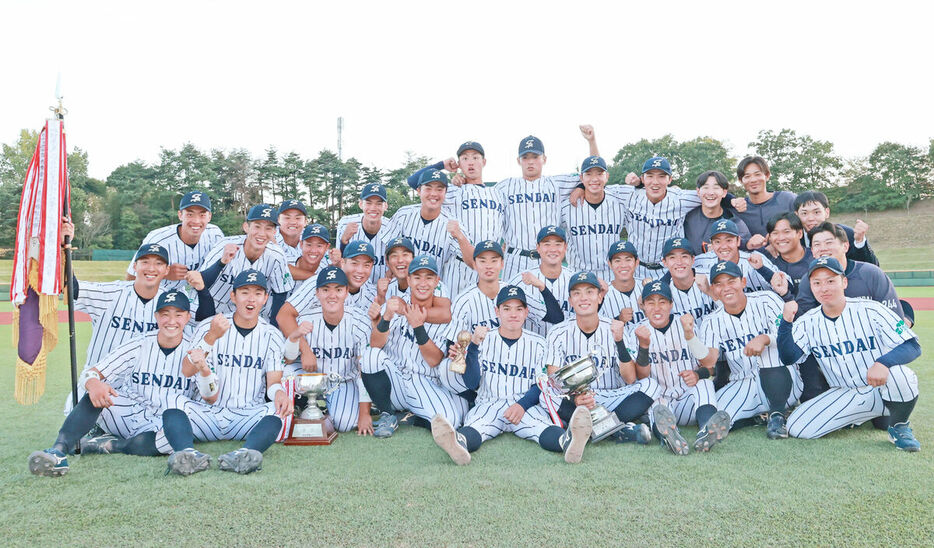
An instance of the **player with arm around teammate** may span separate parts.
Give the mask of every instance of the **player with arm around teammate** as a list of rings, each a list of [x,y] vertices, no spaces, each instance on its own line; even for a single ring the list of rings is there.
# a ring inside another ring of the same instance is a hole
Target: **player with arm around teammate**
[[[808,232],[823,222],[828,222],[831,213],[828,200],[824,193],[817,191],[807,191],[798,195],[795,200],[793,206],[795,212],[801,220],[804,228],[804,232],[801,243],[806,247],[810,246],[810,240],[808,236]],[[853,228],[842,224],[835,224],[847,234],[848,246],[846,256],[848,260],[860,261],[879,266],[879,261],[871,247],[866,236],[870,226],[858,218]]]
[[[634,275],[638,268],[639,262],[636,248],[631,242],[620,240],[611,245],[607,253],[606,262],[614,276],[608,286],[600,308],[600,315],[606,317],[619,320],[626,324],[637,323],[643,320],[645,316],[641,308],[641,291],[643,284],[643,280],[635,280]]]
[[[906,365],[921,355],[921,348],[917,337],[893,311],[876,301],[846,297],[845,288],[848,282],[843,266],[834,257],[821,257],[812,262],[808,278],[810,286],[820,305],[791,322],[796,311],[796,302],[786,303],[777,337],[781,361],[789,365],[803,361],[808,354],[814,355],[831,388],[822,394],[802,404],[788,418],[788,433],[795,437],[813,439],[851,425],[857,425],[889,413],[889,437],[897,449],[912,452],[920,450],[920,443],[915,439],[908,420],[918,398],[918,376]]]
[[[636,377],[642,379],[649,377],[659,383],[661,395],[653,409],[654,426],[662,442],[675,454],[687,454],[689,447],[676,427],[696,423],[700,427],[693,446],[696,451],[706,452],[725,438],[729,430],[730,414],[718,408],[710,367],[696,367],[697,360],[689,351],[690,341],[695,339],[693,314],[684,314],[678,320],[672,313],[672,299],[669,284],[656,279],[643,286],[642,299],[646,318],[637,324],[630,325],[626,330],[626,346],[637,352],[635,363]]]
[[[478,326],[474,332],[467,353],[467,370],[464,375],[468,385],[477,391],[476,405],[466,414],[463,427],[456,429],[439,414],[432,419],[432,434],[436,443],[460,466],[471,462],[471,453],[479,449],[482,443],[504,432],[512,432],[521,438],[536,442],[545,450],[563,452],[566,463],[579,463],[592,429],[592,419],[589,411],[582,406],[574,410],[566,430],[552,423],[546,410],[540,403],[541,391],[536,381],[546,352],[545,339],[523,329],[527,311],[524,292],[516,286],[503,286],[496,298],[496,311],[499,326],[491,331],[487,326]]]
[[[351,241],[363,241],[371,244],[377,259],[374,265],[369,282],[374,284],[386,274],[385,256],[387,243],[398,236],[398,231],[394,223],[384,215],[388,207],[386,187],[378,183],[365,184],[361,190],[358,204],[362,213],[344,216],[338,221],[336,233],[340,240],[339,246],[342,253]]]
[[[289,270],[294,281],[292,293],[296,293],[304,282],[311,279],[313,284],[319,271],[327,265],[327,256],[330,245],[330,233],[326,226],[315,223],[304,227],[301,234],[301,241],[299,242],[300,256],[289,263]]]
[[[307,211],[305,205],[300,200],[294,199],[283,200],[278,209],[278,229],[276,235],[276,242],[284,253],[288,264],[294,263],[302,254],[302,239],[303,231],[307,223]]]
[[[693,267],[695,259],[692,248],[692,243],[685,238],[676,237],[666,241],[663,250],[663,264],[668,272],[660,279],[668,283],[671,291],[673,306],[672,313],[679,318],[684,314],[691,314],[694,318],[696,326],[700,327],[704,318],[715,310],[716,306],[713,299],[701,289]]]
[[[539,267],[516,275],[508,284],[521,287],[530,302],[539,303],[544,306],[534,306],[530,311],[526,328],[540,335],[546,335],[553,326],[573,316],[573,311],[568,300],[568,284],[571,280],[572,272],[562,265],[567,250],[566,233],[561,227],[554,225],[546,225],[539,230],[537,236],[536,252],[540,262]],[[545,314],[540,313],[544,310]]]
[[[370,416],[370,402],[360,375],[359,361],[369,342],[370,324],[360,315],[346,313],[343,306],[347,296],[348,278],[342,270],[334,266],[327,266],[319,273],[316,280],[317,297],[321,307],[309,315],[300,317],[298,328],[286,339],[284,353],[286,363],[285,376],[308,372],[316,372],[337,376],[338,387],[326,395],[327,409],[337,431],[344,432],[355,428],[360,435],[372,434],[372,420]]]
[[[713,265],[721,261],[730,261],[740,266],[747,282],[747,292],[754,291],[773,290],[772,279],[779,270],[770,260],[757,251],[749,252],[739,250],[740,240],[738,227],[732,220],[722,219],[712,225],[710,237],[710,246],[711,250],[696,257],[694,266],[698,279],[698,283],[703,290],[709,291],[709,281],[710,271]]]

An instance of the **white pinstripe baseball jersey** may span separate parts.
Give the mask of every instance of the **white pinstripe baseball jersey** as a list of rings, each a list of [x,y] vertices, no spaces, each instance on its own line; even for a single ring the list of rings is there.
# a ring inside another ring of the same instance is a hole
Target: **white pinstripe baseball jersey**
[[[508,285],[515,285],[524,290],[528,303],[534,303],[529,305],[529,316],[524,327],[537,334],[544,336],[554,327],[544,322],[545,308],[544,300],[540,290],[523,282],[521,273],[510,280]],[[563,268],[558,278],[550,280],[544,276],[539,267],[530,271],[537,279],[542,280],[558,302],[565,317],[565,320],[574,318],[574,312],[568,301],[569,294],[568,284],[574,273],[567,268]]]
[[[625,225],[627,217],[627,209],[625,203],[616,196],[606,194],[604,200],[595,206],[584,201],[576,208],[567,201],[562,202],[562,222],[567,232],[567,262],[571,271],[592,271],[609,283],[612,279],[612,272],[607,262],[607,250],[616,242],[620,240],[620,235]]]
[[[415,339],[414,331],[403,314],[395,313],[390,321],[387,341],[382,350],[398,365],[401,372],[410,375],[414,373],[423,376],[437,378],[439,373],[425,361],[421,354]],[[445,335],[448,328],[448,324],[433,324],[425,322],[424,326],[431,341],[443,352],[446,348],[446,340]],[[407,304],[411,304],[411,299],[404,299]],[[385,314],[385,304],[382,309]]]
[[[318,267],[310,277],[304,280],[293,279],[294,281],[293,287],[290,296],[298,293],[301,287],[308,283],[311,285],[316,285],[317,276],[324,267],[329,266],[325,256],[318,265]],[[288,264],[294,265],[296,261],[293,261]]]
[[[487,186],[483,184],[465,184],[461,186],[449,186],[443,207],[446,214],[458,220],[461,227],[465,229],[473,236],[472,243],[488,240],[498,242],[502,241],[505,224],[505,205],[501,195],[494,186]]]
[[[392,221],[398,228],[400,234],[411,239],[415,247],[415,255],[427,254],[436,258],[439,268],[443,270],[445,264],[449,261],[461,256],[461,252],[458,242],[447,231],[447,224],[452,218],[442,210],[436,218],[426,223],[421,216],[421,204],[416,204],[401,207],[393,216]],[[460,228],[468,240],[474,241],[472,236],[464,226]]]
[[[291,246],[285,242],[281,233],[277,228],[276,235],[276,243],[281,249],[286,259],[287,264],[293,264],[302,255],[301,246],[301,239],[295,247]]]
[[[363,213],[344,216],[337,223],[336,236],[339,242],[348,224],[353,223],[358,223],[357,231],[351,236],[350,241],[363,241],[371,244],[377,257],[369,281],[375,284],[378,279],[385,277],[387,268],[385,263],[386,245],[393,239],[400,235],[400,231],[397,225],[390,219],[382,217],[380,229],[371,239],[364,230],[362,221]]]
[[[600,357],[598,367],[598,377],[590,386],[594,389],[609,389],[620,388],[625,384],[620,373],[616,342],[611,331],[611,320],[601,317],[596,331],[588,337],[578,326],[575,319],[566,320],[553,328],[546,338],[546,344],[545,365],[560,367],[577,360],[586,355],[593,349],[597,351]]]
[[[100,361],[95,366],[107,382],[124,396],[152,409],[164,409],[178,394],[192,399],[197,396],[197,386],[193,378],[186,378],[182,372],[182,362],[190,346],[191,338],[185,334],[179,346],[167,354],[161,349],[157,339],[157,333],[153,333],[133,339],[115,348]]]
[[[771,285],[771,281],[764,278],[750,265],[749,260],[751,253],[746,251],[740,250],[739,255],[738,265],[741,269],[746,280],[746,285],[745,292],[762,291],[773,291]],[[720,260],[713,251],[709,251],[695,257],[694,267],[696,274],[703,275],[709,279],[710,269]],[[763,258],[763,267],[770,269],[774,273],[780,272],[780,269],[771,262],[765,255],[758,253]]]
[[[370,329],[370,323],[358,315],[345,313],[340,321],[333,329],[329,329],[320,310],[308,315],[300,316],[297,320],[299,324],[306,321],[311,322],[314,326],[311,332],[305,337],[317,360],[317,372],[326,374],[335,373],[345,380],[356,379],[359,375],[359,360],[364,350],[369,345]]]
[[[293,306],[299,315],[311,314],[321,307],[316,294],[317,280],[310,278],[308,282],[303,284],[289,296],[286,302]],[[348,287],[348,293],[344,305],[345,310],[354,314],[366,314],[370,305],[376,299],[376,285],[367,282],[355,293],[351,293]]]
[[[649,348],[650,370],[650,376],[656,380],[661,388],[663,396],[672,399],[678,399],[688,388],[679,375],[681,371],[694,370],[697,366],[697,362],[689,352],[682,327],[679,320],[672,316],[670,323],[666,329],[660,330],[653,327],[647,319],[627,325],[624,332],[624,341],[631,356],[635,357],[639,349],[639,343],[634,331],[640,326],[646,326],[649,330],[651,337]]]
[[[161,291],[152,299],[144,302],[135,291],[133,281],[118,281],[105,283],[79,282],[78,297],[75,301],[75,309],[90,314],[92,323],[92,334],[87,350],[85,368],[95,365],[99,361],[112,349],[131,339],[156,331],[158,327],[154,315],[156,304]]]
[[[696,326],[700,326],[706,316],[712,313],[719,306],[716,302],[699,288],[696,281],[686,290],[680,290],[672,280],[669,284],[672,295],[673,308],[672,311],[677,318],[686,313],[690,313],[694,316]]]
[[[537,243],[537,232],[546,225],[560,225],[561,217],[561,206],[580,181],[578,174],[547,176],[531,181],[518,177],[507,178],[496,184],[494,188],[500,195],[505,207],[503,238],[507,246],[527,250],[534,250]]]
[[[828,319],[820,307],[814,308],[795,320],[792,331],[795,344],[805,352],[797,362],[802,363],[809,354],[814,356],[831,387],[857,388],[867,386],[866,376],[868,370],[879,357],[904,342],[917,337],[900,317],[881,303],[871,300],[847,297],[843,313],[836,319]]]
[[[268,281],[268,289],[270,293],[280,293],[292,291],[294,285],[285,256],[281,248],[275,244],[267,244],[265,250],[254,262],[250,262],[245,255],[243,247],[247,235],[239,235],[224,238],[220,240],[204,259],[202,270],[208,268],[221,258],[226,244],[233,243],[240,247],[233,259],[224,267],[210,290],[211,295],[214,299],[217,313],[232,313],[235,307],[230,300],[230,295],[234,278],[241,272],[248,269],[254,269],[263,273]],[[264,308],[263,317],[268,318],[271,308],[271,297]]]
[[[233,313],[225,314],[230,323],[230,327],[222,337],[215,341],[207,358],[208,366],[218,375],[219,394],[214,406],[230,408],[247,408],[265,404],[266,380],[266,372],[283,370],[284,362],[283,353],[284,339],[280,331],[261,318],[256,326],[244,335],[236,326],[233,319]],[[193,344],[199,344],[210,329],[211,317],[199,324],[192,336]]]
[[[610,195],[614,195],[624,203],[627,209],[626,227],[629,239],[636,247],[640,261],[644,263],[661,263],[664,242],[670,238],[684,236],[683,227],[684,219],[687,213],[700,205],[700,200],[695,191],[687,191],[674,186],[669,186],[665,197],[655,205],[647,198],[645,189],[637,189],[630,185],[611,185],[606,187],[606,192]]]
[[[500,399],[518,400],[535,384],[537,377],[544,372],[544,360],[546,352],[545,339],[524,329],[521,336],[512,344],[508,344],[501,335],[498,328],[489,332],[479,346],[479,360],[481,371],[481,381],[477,393],[477,402],[480,403]]]
[[[729,314],[721,305],[706,317],[695,333],[708,348],[718,348],[720,358],[726,360],[730,368],[730,380],[735,381],[750,377],[756,374],[760,368],[782,367],[778,352],[776,339],[778,319],[782,316],[783,302],[775,293],[769,291],[746,293],[747,303],[745,309],[738,315]],[[772,340],[760,356],[746,356],[743,351],[747,343],[761,334],[767,334]]]
[[[499,327],[500,322],[496,314],[495,298],[489,298],[477,286],[457,297],[452,306],[452,320],[449,324],[445,335],[448,341],[455,341],[458,333],[465,330],[472,333],[479,325],[488,326],[491,330]],[[533,299],[528,299],[527,306],[530,314],[539,317],[544,317],[545,313],[544,305]],[[506,285],[500,282],[497,292]]]
[[[140,244],[157,244],[163,246],[167,251],[170,264],[178,263],[186,265],[189,270],[198,270],[203,265],[203,260],[208,253],[224,236],[220,228],[213,224],[207,224],[197,244],[190,246],[182,241],[179,236],[180,222],[150,231]],[[161,283],[161,287],[167,291],[175,289],[184,291],[191,297],[190,292],[186,291],[187,283],[184,279],[175,281],[164,279]],[[127,274],[135,275],[133,268],[133,260],[127,267]]]
[[[612,319],[619,319],[619,315],[623,309],[628,308],[633,311],[633,318],[626,324],[638,323],[644,319],[645,315],[640,306],[641,302],[641,290],[643,285],[642,280],[636,279],[634,288],[628,293],[622,292],[610,284],[600,309],[600,316]]]

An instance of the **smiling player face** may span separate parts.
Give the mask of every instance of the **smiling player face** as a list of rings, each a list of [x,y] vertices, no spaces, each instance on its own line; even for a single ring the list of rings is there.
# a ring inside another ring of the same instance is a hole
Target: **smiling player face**
[[[646,192],[646,196],[653,202],[663,199],[666,195],[668,186],[673,178],[665,172],[657,169],[647,171],[643,174],[642,179]]]
[[[567,248],[566,242],[558,236],[546,236],[542,241],[537,244],[536,249],[540,255],[542,263],[548,265],[560,265],[564,259]]]
[[[146,255],[134,262],[136,281],[141,284],[143,288],[150,290],[157,288],[162,280],[168,274],[169,266],[161,257],[153,255]]]
[[[569,295],[569,302],[578,317],[591,316],[597,314],[599,302],[599,289],[587,283],[580,283],[572,288]]]
[[[308,262],[312,264],[317,264],[324,256],[329,248],[329,244],[320,238],[314,237],[302,241],[301,246],[303,258]]]
[[[438,284],[439,278],[437,274],[425,269],[421,269],[410,274],[408,279],[413,299],[423,302],[433,297],[434,291]]]
[[[628,281],[633,279],[634,273],[638,265],[638,260],[629,253],[616,253],[609,262],[610,267],[617,279]]]
[[[497,252],[487,251],[479,254],[474,260],[474,267],[478,273],[479,280],[488,282],[498,280],[503,267],[503,259]]]
[[[672,307],[672,302],[661,295],[651,295],[643,301],[643,309],[647,318],[652,326],[656,328],[663,328],[669,324]]]
[[[720,261],[727,261],[738,262],[739,258],[739,252],[740,238],[731,234],[716,234],[711,237],[711,247]]]
[[[184,328],[190,320],[190,313],[173,306],[169,306],[161,309],[155,313],[156,321],[159,331],[159,336],[173,341],[181,338],[183,333]]]
[[[413,253],[404,247],[396,247],[389,251],[386,260],[388,269],[397,279],[405,280],[408,276],[408,267],[414,257]]]
[[[817,202],[807,202],[799,207],[796,212],[806,230],[809,231],[819,224],[826,221],[829,218],[830,212],[829,208],[826,208],[821,204]]]
[[[788,255],[797,250],[801,247],[802,230],[792,230],[789,222],[783,219],[777,222],[772,232],[769,233],[769,241],[781,255]]]
[[[532,180],[540,178],[542,173],[543,167],[546,162],[546,156],[532,153],[528,153],[521,156],[517,161],[521,168],[523,179]]]
[[[815,258],[830,257],[836,258],[841,264],[845,264],[845,257],[848,247],[848,243],[844,243],[837,239],[831,232],[824,231],[815,235],[811,241],[811,249],[812,253]]]
[[[269,221],[248,221],[243,224],[243,229],[246,236],[246,243],[258,249],[264,249],[268,243],[275,241],[276,228],[275,224]]]
[[[248,322],[252,322],[257,320],[268,298],[268,293],[262,287],[253,285],[247,285],[239,288],[231,292],[231,300],[235,306],[235,315]]]
[[[347,287],[340,284],[333,283],[325,285],[316,289],[316,295],[322,307],[322,311],[327,314],[332,314],[344,311],[344,303],[348,294]]]
[[[742,177],[740,181],[748,194],[753,195],[761,194],[765,192],[767,183],[770,177],[770,173],[761,169],[756,163],[750,163],[745,169]]]
[[[211,212],[204,208],[199,206],[191,206],[178,211],[178,217],[181,224],[181,235],[183,239],[198,239],[201,235],[211,220],[212,216]]]
[[[666,268],[670,271],[673,279],[682,279],[689,278],[693,273],[693,265],[694,259],[693,255],[682,249],[674,249],[665,256],[662,262]]]
[[[306,216],[300,210],[294,209],[289,209],[278,215],[279,230],[284,237],[296,238],[300,236],[306,224]]]
[[[358,255],[344,260],[342,269],[347,276],[351,291],[356,291],[369,279],[372,272],[373,262],[368,256]]]
[[[379,196],[371,196],[364,200],[360,200],[359,205],[363,214],[363,218],[372,221],[380,220],[387,209],[388,205],[386,201],[382,200]]]
[[[702,186],[697,189],[698,196],[700,197],[703,206],[710,208],[714,208],[718,206],[723,198],[725,197],[728,191],[719,185],[716,178],[711,175]]]
[[[825,268],[821,268],[814,271],[811,275],[809,281],[812,293],[817,301],[822,305],[834,306],[842,304],[845,300],[845,290],[847,286],[847,281],[846,277],[835,273]]]
[[[591,168],[581,174],[581,179],[586,191],[592,194],[597,194],[603,191],[608,179],[608,172],[599,168]]]
[[[434,181],[420,186],[418,192],[422,205],[422,207],[432,212],[440,210],[445,198],[447,187],[441,182]]]
[[[746,286],[746,281],[744,277],[736,277],[726,274],[722,274],[715,277],[711,283],[711,289],[715,296],[727,307],[732,309],[745,307],[745,298],[744,290]]]
[[[501,304],[496,310],[497,317],[500,319],[501,326],[508,330],[513,331],[521,329],[525,322],[528,316],[528,308],[518,300],[512,299]]]

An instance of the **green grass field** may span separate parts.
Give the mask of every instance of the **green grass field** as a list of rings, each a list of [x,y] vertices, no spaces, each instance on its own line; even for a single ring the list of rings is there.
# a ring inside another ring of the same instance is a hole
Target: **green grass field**
[[[70,474],[58,479],[30,476],[25,463],[30,452],[50,446],[62,421],[62,399],[69,389],[67,341],[62,341],[52,355],[47,391],[40,404],[23,408],[12,400],[14,350],[7,344],[0,346],[0,357],[7,365],[0,378],[8,398],[0,405],[0,505],[0,526],[7,545],[266,545],[491,545],[514,546],[565,545],[875,545],[886,544],[929,545],[934,535],[934,399],[934,360],[929,353],[914,364],[923,394],[912,417],[914,430],[924,446],[916,455],[897,452],[883,433],[869,426],[834,433],[821,440],[766,440],[763,427],[738,430],[712,453],[675,457],[658,446],[620,446],[607,441],[587,448],[584,463],[575,467],[527,442],[506,434],[483,445],[469,467],[455,467],[424,430],[405,426],[390,440],[378,440],[342,433],[332,447],[273,447],[267,452],[263,471],[243,477],[213,469],[188,478],[163,475],[166,459],[117,456],[72,457]],[[934,343],[934,312],[920,312],[918,333],[924,346]],[[198,445],[214,457],[239,446],[231,441]],[[87,344],[91,324],[78,324],[79,350]],[[10,326],[1,326],[0,340],[10,341]]]

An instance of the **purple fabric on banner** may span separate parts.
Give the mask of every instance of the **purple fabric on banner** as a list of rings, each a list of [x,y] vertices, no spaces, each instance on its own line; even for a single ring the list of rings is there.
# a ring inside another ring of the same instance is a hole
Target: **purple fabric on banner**
[[[39,321],[39,295],[29,286],[25,301],[19,308],[19,333],[18,354],[21,360],[27,363],[32,364],[40,352],[42,343],[43,329]]]

